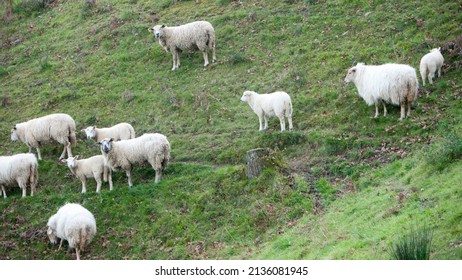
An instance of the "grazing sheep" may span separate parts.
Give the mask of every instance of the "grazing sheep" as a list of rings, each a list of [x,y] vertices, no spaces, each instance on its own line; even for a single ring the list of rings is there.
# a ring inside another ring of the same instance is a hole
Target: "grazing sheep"
[[[63,240],[67,240],[70,249],[75,248],[77,260],[80,260],[80,252],[83,252],[85,248],[92,240],[96,233],[96,222],[92,213],[79,204],[67,203],[59,209],[56,214],[50,217],[47,224],[48,227],[47,234],[51,243],[56,244],[59,237],[60,243],[58,250],[61,248]]]
[[[407,116],[410,116],[411,108],[412,103],[416,100],[418,91],[418,82],[415,69],[408,65],[400,64],[366,65],[362,63],[358,63],[357,65],[349,69],[345,79],[345,83],[353,82],[356,86],[359,94],[368,105],[375,104],[376,113],[375,115],[376,119],[379,115],[378,103],[383,102],[384,116],[386,116],[387,112],[385,103],[391,103],[395,105],[400,105],[401,109],[401,116],[399,120],[403,120],[406,116],[405,110],[406,102],[408,109]]]
[[[109,128],[98,128],[95,126],[91,126],[81,130],[81,131],[86,133],[87,139],[94,139],[98,142],[105,138],[114,138],[114,141],[124,140],[131,139],[135,138],[135,130],[130,124],[126,123],[120,123]]]
[[[128,179],[129,187],[132,187],[131,171],[133,164],[138,164],[149,163],[155,171],[155,183],[159,182],[161,178],[163,169],[167,166],[170,156],[170,143],[164,135],[156,133],[151,134],[143,134],[142,136],[129,140],[113,141],[113,139],[107,138],[99,142],[101,146],[101,151],[105,159],[105,163],[114,171],[118,168],[122,168],[126,172]]]
[[[16,183],[22,190],[22,197],[26,197],[26,191],[27,183],[30,183],[31,191],[30,195],[33,196],[35,190],[37,185],[38,179],[38,164],[37,159],[34,154],[28,153],[24,153],[22,154],[18,154],[11,156],[0,156],[0,178],[1,194],[2,192],[5,199],[6,197],[5,185],[12,185]]]
[[[76,137],[75,132],[76,128],[74,120],[68,114],[53,114],[38,118],[37,118],[21,123],[15,125],[11,132],[11,139],[14,143],[18,139],[24,143],[29,147],[29,154],[32,148],[36,148],[39,160],[42,160],[40,150],[40,146],[44,143],[54,141],[64,145],[63,151],[60,157],[60,159],[64,158],[67,149],[68,157],[72,156],[71,147],[76,145]]]
[[[268,118],[274,116],[278,117],[280,121],[281,131],[285,131],[285,118],[287,118],[289,123],[289,129],[292,130],[293,129],[292,120],[292,105],[290,96],[286,92],[280,91],[272,93],[266,94],[259,94],[253,91],[245,91],[241,97],[241,101],[248,103],[252,109],[257,115],[259,119],[259,131],[266,130],[268,127]],[[263,118],[265,123],[263,128]]]
[[[188,50],[190,51],[194,51],[198,50],[202,52],[204,60],[204,67],[210,64],[209,63],[207,50],[212,49],[212,61],[216,62],[215,41],[215,32],[213,27],[208,21],[196,21],[180,26],[168,27],[164,25],[157,25],[149,29],[151,30],[162,48],[167,52],[171,52],[173,56],[173,66],[172,70],[175,70],[179,68],[180,64],[179,52]]]
[[[440,51],[441,48],[435,48],[430,51],[430,52],[423,56],[420,62],[420,71],[423,84],[424,87],[425,85],[425,81],[428,74],[428,79],[430,84],[433,84],[433,79],[436,75],[436,71],[438,73],[438,77],[442,76],[441,75],[441,69],[444,62],[444,59]]]
[[[71,171],[82,183],[82,193],[86,193],[86,178],[94,178],[97,184],[96,191],[98,194],[100,191],[102,182],[101,178],[103,177],[104,182],[109,182],[109,186],[111,191],[113,189],[112,176],[112,171],[105,165],[104,161],[104,157],[102,155],[98,155],[85,159],[79,159],[78,160],[79,156],[74,157],[70,157],[66,159],[62,159],[61,162],[66,163],[68,167]]]

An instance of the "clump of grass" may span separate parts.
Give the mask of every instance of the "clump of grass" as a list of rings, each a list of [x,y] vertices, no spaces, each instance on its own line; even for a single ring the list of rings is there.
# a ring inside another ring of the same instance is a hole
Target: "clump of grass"
[[[445,139],[436,143],[425,153],[425,157],[428,163],[432,165],[436,170],[441,171],[445,169],[449,164],[462,157],[462,138],[450,132]]]
[[[233,52],[229,57],[228,62],[229,64],[234,65],[242,63],[248,62],[248,59],[237,52]]]
[[[19,4],[15,5],[13,10],[15,14],[23,14],[27,16],[30,16],[41,12],[46,8],[46,4],[45,1],[35,0],[24,0]]]
[[[410,233],[400,237],[398,241],[391,245],[389,249],[389,253],[392,258],[398,260],[429,260],[430,258],[431,248],[433,235],[433,231],[425,225],[421,228],[415,229],[411,227]]]

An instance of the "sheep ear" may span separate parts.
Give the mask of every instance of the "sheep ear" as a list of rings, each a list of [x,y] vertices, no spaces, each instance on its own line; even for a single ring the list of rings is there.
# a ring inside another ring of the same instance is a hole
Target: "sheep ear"
[[[167,26],[163,25],[162,24],[161,28],[165,28]]]
[[[76,159],[77,159],[81,156],[79,155],[77,155],[73,158]]]
[[[17,128],[15,124],[13,128],[15,131]]]
[[[93,130],[96,129],[96,126],[93,126]]]
[[[114,140],[114,138],[111,138],[109,142],[113,142]]]

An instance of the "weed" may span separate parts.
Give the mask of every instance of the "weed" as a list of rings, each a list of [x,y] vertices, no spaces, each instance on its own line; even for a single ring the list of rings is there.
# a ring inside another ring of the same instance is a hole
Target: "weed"
[[[433,166],[436,170],[441,171],[445,169],[449,164],[462,157],[462,138],[453,133],[448,133],[446,137],[432,145],[430,149],[429,148],[425,154],[425,157],[429,165]]]

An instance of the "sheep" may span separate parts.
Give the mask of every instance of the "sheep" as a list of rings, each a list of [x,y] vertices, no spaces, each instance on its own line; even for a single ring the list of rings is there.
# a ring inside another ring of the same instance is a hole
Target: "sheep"
[[[355,66],[350,68],[344,80],[346,84],[353,82],[356,86],[359,94],[368,105],[375,104],[376,113],[375,118],[379,116],[378,104],[383,101],[384,115],[386,117],[387,112],[385,103],[391,103],[395,105],[400,105],[401,111],[400,121],[406,117],[405,106],[407,102],[408,111],[407,116],[410,116],[412,103],[416,100],[418,91],[418,82],[416,72],[414,68],[408,65],[391,63],[380,65],[366,65],[363,63],[359,63]]]
[[[37,151],[38,159],[42,161],[40,150],[40,146],[44,143],[54,141],[64,145],[63,151],[59,159],[63,159],[67,150],[68,157],[72,156],[71,147],[76,145],[76,137],[75,133],[76,127],[74,120],[68,114],[51,114],[46,116],[30,120],[26,122],[16,124],[11,131],[11,140],[15,143],[18,139],[29,147],[29,154],[31,151],[33,146]]]
[[[240,100],[243,102],[247,102],[255,113],[256,113],[259,119],[259,131],[266,130],[268,127],[268,118],[274,116],[278,117],[280,121],[281,132],[285,131],[286,128],[285,123],[285,118],[287,118],[289,123],[289,130],[293,130],[292,119],[292,104],[290,96],[286,92],[280,91],[275,92],[267,94],[259,94],[253,91],[244,91],[244,92]],[[265,123],[263,128],[263,118]]]
[[[98,155],[85,159],[77,159],[80,157],[78,155],[75,157],[70,157],[66,159],[61,160],[62,163],[66,163],[68,167],[71,171],[82,183],[82,193],[86,193],[86,178],[94,178],[97,183],[96,192],[99,193],[101,189],[102,182],[101,177],[103,177],[104,182],[109,182],[109,187],[111,191],[113,189],[112,174],[111,170],[106,166],[104,162],[104,158],[102,155]]]
[[[430,84],[433,84],[433,79],[435,76],[437,71],[438,73],[438,77],[442,76],[441,75],[441,69],[444,62],[444,59],[440,51],[441,48],[435,48],[430,51],[430,52],[423,56],[420,62],[420,71],[423,84],[424,87],[425,85],[425,81],[428,74],[428,79]]]
[[[141,164],[147,162],[150,164],[155,171],[155,185],[160,181],[162,174],[162,170],[167,166],[170,156],[170,143],[164,135],[157,133],[153,133],[149,134],[143,134],[142,136],[128,140],[115,141],[109,137],[99,142],[101,151],[105,159],[105,163],[114,171],[118,168],[125,170],[128,180],[129,188],[133,187],[132,186],[131,172],[133,164]]]
[[[0,179],[1,193],[3,193],[4,198],[8,198],[7,197],[5,189],[5,185],[11,185],[16,182],[22,190],[22,198],[26,197],[26,191],[27,183],[30,183],[31,191],[30,195],[33,196],[37,185],[38,179],[38,164],[37,159],[34,154],[28,153],[22,153],[10,156],[0,156]]]
[[[59,237],[60,240],[61,238],[58,250],[61,249],[63,240],[68,240],[69,248],[71,249],[75,248],[77,260],[80,260],[80,252],[83,252],[86,246],[91,242],[97,231],[95,218],[92,213],[79,204],[71,203],[67,203],[59,209],[56,214],[52,215],[49,219],[47,223],[48,228],[47,233],[50,241],[53,245],[57,243]]]
[[[109,128],[98,128],[95,126],[91,126],[81,130],[81,132],[85,132],[87,139],[94,139],[98,142],[105,138],[114,138],[114,141],[131,139],[135,138],[135,130],[130,124],[126,123],[120,123]]]
[[[157,25],[151,28],[150,28],[161,47],[167,52],[171,52],[173,56],[173,66],[172,71],[179,68],[180,64],[179,52],[188,50],[191,51],[196,51],[198,50],[202,52],[204,60],[204,67],[209,66],[208,49],[212,49],[212,62],[216,62],[215,39],[215,32],[212,24],[206,21],[196,21],[184,25],[169,27],[165,25]]]

